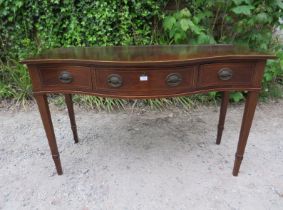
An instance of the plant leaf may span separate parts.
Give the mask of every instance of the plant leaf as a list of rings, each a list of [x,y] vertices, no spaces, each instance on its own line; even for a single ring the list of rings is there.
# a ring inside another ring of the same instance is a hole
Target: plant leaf
[[[244,99],[244,97],[242,93],[243,92],[234,92],[230,94],[229,98],[231,98],[234,102],[238,102],[243,99]]]
[[[233,0],[233,2],[237,5],[239,5],[244,2],[244,3],[249,4],[251,3],[250,0]]]
[[[169,17],[165,17],[163,23],[163,25],[165,30],[169,30],[170,31],[175,23],[176,23],[176,19],[172,16],[167,16]]]
[[[261,23],[264,23],[269,22],[268,15],[265,13],[263,12],[256,15],[256,17],[257,21]]]
[[[283,9],[283,1],[282,0],[278,0],[276,1],[279,8]]]
[[[180,20],[180,24],[183,31],[187,31],[189,27],[191,21],[187,19],[184,19],[184,18]]]
[[[181,31],[179,31],[174,34],[174,39],[175,43],[179,44],[180,43],[186,38],[186,36],[185,32]]]
[[[186,8],[185,8],[181,10],[180,13],[182,16],[183,17],[191,17],[191,12]]]
[[[273,76],[271,72],[265,72],[264,77],[266,81],[271,81],[273,78]]]
[[[254,9],[254,6],[248,5],[240,5],[242,6],[237,6],[233,8],[232,7],[232,11],[236,14],[243,14],[248,16],[251,15],[251,10]]]

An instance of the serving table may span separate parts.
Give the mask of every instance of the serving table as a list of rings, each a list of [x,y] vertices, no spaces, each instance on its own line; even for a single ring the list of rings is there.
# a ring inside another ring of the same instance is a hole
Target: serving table
[[[205,93],[211,91],[221,91],[222,97],[216,143],[220,145],[229,98],[229,91],[247,91],[247,96],[233,170],[233,175],[237,177],[243,157],[257,102],[258,95],[260,91],[266,60],[275,58],[275,56],[267,53],[252,51],[244,47],[229,45],[172,45],[170,46],[122,46],[100,47],[81,47],[49,49],[36,56],[22,61],[28,68],[32,83],[34,96],[37,102],[51,152],[59,176],[63,173],[47,99],[47,94],[54,93],[64,93],[75,144],[78,142],[78,138],[73,107],[72,94],[86,94],[105,97],[132,99],[141,99],[183,96],[199,93]]]

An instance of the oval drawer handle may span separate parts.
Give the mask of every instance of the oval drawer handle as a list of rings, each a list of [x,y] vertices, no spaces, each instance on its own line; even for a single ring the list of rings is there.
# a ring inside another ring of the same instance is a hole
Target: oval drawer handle
[[[71,83],[73,80],[73,78],[71,74],[67,71],[62,71],[59,76],[59,80],[63,83],[68,84],[66,83]]]
[[[115,88],[121,87],[123,83],[122,77],[120,75],[116,74],[112,74],[108,76],[107,81],[108,85]]]
[[[225,67],[225,68],[220,69],[218,73],[218,76],[220,80],[224,80],[225,81],[231,79],[233,75],[233,73],[232,69],[228,68]]]
[[[168,75],[166,79],[166,82],[168,86],[173,86],[171,87],[179,85],[182,81],[182,76],[178,73],[172,73]]]

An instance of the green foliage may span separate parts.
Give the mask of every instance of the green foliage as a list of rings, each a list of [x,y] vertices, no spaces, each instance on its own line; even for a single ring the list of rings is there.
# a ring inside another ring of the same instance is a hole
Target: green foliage
[[[270,0],[268,1],[254,0],[186,0],[183,9],[175,11],[166,15],[163,20],[163,27],[166,39],[168,43],[177,44],[210,44],[214,43],[243,44],[248,45],[251,49],[266,50],[277,52],[278,59],[274,61],[268,61],[263,81],[263,97],[272,96],[280,96],[280,85],[282,85],[283,70],[283,47],[273,36],[274,29],[278,27],[283,28],[279,21],[283,14],[283,3],[279,0]],[[238,102],[244,99],[244,94],[239,92],[233,92],[230,96],[231,100]]]
[[[238,102],[244,99],[244,96],[242,92],[233,92],[229,94],[229,99],[235,102]]]
[[[283,95],[282,87],[283,85],[283,49],[281,48],[280,47],[276,54],[278,59],[276,60],[269,60],[267,63],[266,69],[264,74],[262,86],[262,97],[271,97],[275,98],[282,97]]]
[[[129,0],[66,0],[62,1],[56,0],[0,0],[0,59],[1,63],[0,70],[0,100],[5,98],[14,98],[18,101],[24,101],[24,98],[31,98],[31,87],[26,69],[16,61],[18,61],[47,48],[77,46],[127,45],[145,45],[154,44],[156,40],[158,25],[163,14],[163,8],[165,4],[165,0],[154,1],[154,0],[137,1]],[[104,99],[97,97],[81,97],[80,100],[99,109],[111,109],[115,106],[123,106],[123,100]]]
[[[82,0],[78,1],[72,0],[65,1],[53,0],[31,0],[27,1],[21,0],[0,0],[0,17],[2,21],[0,25],[0,38],[1,50],[0,59],[5,61],[7,58],[20,59],[46,48],[76,46],[113,45],[145,45],[152,44],[154,37],[155,22],[161,17],[164,4],[164,0],[155,1],[151,0],[142,1],[120,0],[99,0],[95,1],[89,0]]]
[[[238,15],[244,14],[242,15],[250,16],[252,13],[253,8],[254,10],[254,6],[250,5],[241,5],[239,6],[235,6],[235,7],[231,9],[231,11]]]
[[[179,1],[171,0],[178,5],[183,5],[181,9],[166,11],[165,6],[170,0],[147,0],[143,1],[129,0],[66,0],[62,1],[56,0],[0,0],[0,100],[10,98],[22,103],[31,96],[31,86],[27,71],[18,61],[47,48],[77,46],[128,45],[171,44],[205,44],[222,43],[245,44],[253,49],[262,50],[271,50],[277,53],[278,59],[274,61],[268,61],[264,76],[262,98],[282,96],[283,75],[283,57],[282,48],[273,37],[273,32],[276,27],[282,27],[278,21],[283,15],[283,4],[281,0],[187,0]],[[189,97],[182,97],[174,99],[146,100],[141,103],[154,107],[163,107],[172,104],[187,107],[192,106],[196,100],[201,101],[215,101],[220,96],[217,92]],[[114,107],[123,107],[127,102],[123,100],[104,99],[97,97],[85,96],[74,98],[77,103],[83,102],[92,107],[110,110]],[[236,92],[230,95],[232,101],[240,101],[244,99],[245,94]]]
[[[31,96],[31,83],[30,78],[27,71],[25,67],[17,62],[10,60],[9,62],[4,65],[1,61],[0,64],[0,100],[6,98],[14,98],[17,104],[18,103],[23,105],[26,103],[26,99],[30,98]]]
[[[268,50],[272,44],[272,33],[275,27],[281,26],[278,19],[283,15],[282,1],[273,0],[266,1],[256,0],[187,0],[185,5],[188,5],[181,10],[170,13],[163,18],[163,23],[164,29],[170,42],[177,44],[182,43],[202,44],[203,43],[235,43],[246,44],[255,49]],[[202,39],[198,37],[201,35],[207,37],[206,42]]]
[[[183,43],[196,44],[200,44],[215,43],[215,41],[212,36],[206,33],[205,32],[205,28],[201,25],[199,24],[201,20],[207,17],[203,14],[199,14],[195,15],[192,18],[192,15],[188,8],[185,8],[181,10],[170,15],[165,17],[163,23],[164,30],[167,32],[169,37],[170,43],[174,42],[175,43],[179,44]]]
[[[74,103],[79,105],[85,108],[89,108],[94,109],[94,108],[100,111],[103,110],[105,110],[109,112],[114,110],[115,108],[122,109],[123,109],[125,105],[127,102],[126,100],[120,99],[105,98],[87,95],[74,95],[73,98]],[[54,97],[51,97],[51,101],[56,105],[61,106],[65,106],[65,101],[64,97],[60,95],[60,96],[55,95]]]

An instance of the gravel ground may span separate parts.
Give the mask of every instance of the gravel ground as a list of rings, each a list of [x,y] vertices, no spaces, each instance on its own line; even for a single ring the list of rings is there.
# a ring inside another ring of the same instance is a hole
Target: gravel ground
[[[3,107],[0,110],[0,209],[16,210],[21,209],[46,209],[113,210],[158,209],[162,210],[213,209],[258,209],[283,209],[283,101],[266,103],[258,106],[239,176],[235,178],[231,175],[242,115],[243,105],[229,107],[222,142],[219,146],[215,144],[216,132],[218,117],[218,107],[213,106],[201,107],[188,111],[177,108],[171,108],[161,111],[155,111],[143,109],[121,111],[113,113],[90,111],[75,107],[80,142],[74,145],[65,107],[60,109],[53,106],[51,108],[64,173],[61,177],[56,175],[45,135],[36,106],[31,106],[30,110],[22,111],[11,110]]]

